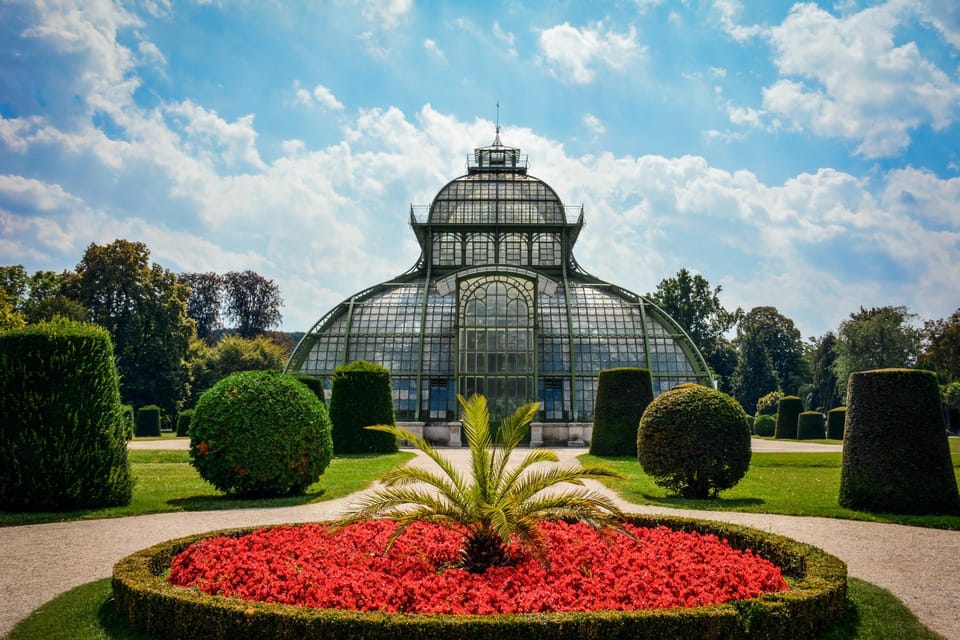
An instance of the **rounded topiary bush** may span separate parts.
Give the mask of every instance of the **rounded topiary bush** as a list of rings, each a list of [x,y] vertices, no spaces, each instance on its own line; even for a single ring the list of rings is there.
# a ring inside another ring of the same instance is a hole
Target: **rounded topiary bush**
[[[802,400],[796,396],[785,396],[779,400],[774,437],[778,439],[797,439],[798,421],[799,416],[803,409]]]
[[[931,372],[906,369],[887,369],[853,373],[848,380],[846,416],[839,502],[843,507],[880,512],[915,514],[960,514],[960,495],[953,469],[943,418],[936,376]]]
[[[647,408],[641,420],[638,435],[638,458],[643,469],[658,484],[685,497],[705,498],[735,485],[745,474],[749,466],[751,455],[750,433],[745,413],[737,401],[725,394],[703,386],[691,385],[673,389],[656,398]]]
[[[58,320],[0,333],[0,501],[0,508],[8,510],[63,510],[127,504],[131,501],[133,483],[128,465],[124,416],[119,393],[119,380],[109,333],[104,329],[93,325]]]
[[[189,435],[189,427],[192,419],[193,409],[185,409],[180,411],[177,417],[176,430],[176,437],[183,437]]]
[[[637,453],[637,433],[640,419],[644,411],[653,399],[652,375],[648,369],[636,368],[616,368],[600,371],[597,389],[590,453],[597,456],[624,456],[635,457]]]
[[[135,434],[138,437],[159,437],[161,434],[161,410],[159,406],[155,405],[147,405],[140,408],[137,412],[137,416]]]
[[[189,430],[191,461],[202,477],[223,492],[248,496],[275,496],[301,493],[323,473],[332,458],[331,426],[325,407],[310,390],[290,376],[271,371],[246,371],[229,375],[203,394],[196,405]]]
[[[755,435],[763,437],[770,437],[774,436],[775,430],[775,419],[774,415],[762,414],[755,417],[754,427]]]
[[[827,439],[842,440],[844,435],[844,428],[846,416],[846,407],[837,407],[828,411],[827,426]]]
[[[802,440],[817,439],[821,439],[825,438],[824,419],[822,413],[815,411],[804,411],[798,417],[797,439]]]
[[[390,371],[380,365],[364,361],[356,361],[336,368],[331,380],[330,418],[333,424],[334,451],[338,454],[351,453],[389,453],[398,451],[398,443],[392,434],[364,429],[368,426],[379,425],[395,425]]]

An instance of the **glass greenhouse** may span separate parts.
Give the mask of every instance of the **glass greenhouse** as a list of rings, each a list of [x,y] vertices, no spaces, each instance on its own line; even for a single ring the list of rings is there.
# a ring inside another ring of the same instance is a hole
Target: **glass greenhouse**
[[[329,379],[338,365],[360,359],[382,364],[391,371],[397,421],[439,426],[457,420],[456,393],[487,395],[492,417],[496,420],[523,403],[541,401],[540,422],[547,427],[590,423],[599,371],[617,366],[650,368],[657,394],[683,382],[713,383],[701,354],[679,326],[662,310],[641,296],[590,275],[574,260],[573,247],[583,226],[583,207],[566,207],[551,186],[527,173],[526,159],[517,148],[503,146],[498,133],[492,146],[477,149],[467,160],[467,173],[444,186],[428,206],[411,206],[410,223],[422,250],[418,262],[404,274],[355,294],[321,317],[298,344],[287,366],[287,370],[320,377],[329,391]],[[582,431],[570,431],[569,439],[580,441]]]

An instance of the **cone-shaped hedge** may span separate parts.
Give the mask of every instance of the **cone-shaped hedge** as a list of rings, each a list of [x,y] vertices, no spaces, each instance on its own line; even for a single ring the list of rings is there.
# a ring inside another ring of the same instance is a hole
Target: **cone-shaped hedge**
[[[333,374],[330,405],[330,418],[333,424],[334,450],[336,454],[355,453],[390,453],[398,450],[396,439],[390,434],[364,429],[368,426],[379,425],[395,425],[390,372],[383,366],[364,361],[356,361],[337,368]]]
[[[936,375],[930,372],[906,369],[884,369],[851,374],[848,385],[839,504],[847,508],[880,512],[912,514],[960,514],[960,495],[953,469],[942,413]]]
[[[705,498],[731,487],[742,479],[749,467],[751,456],[751,436],[745,413],[737,401],[725,394],[698,384],[673,388],[650,403],[641,420],[638,436],[638,459],[645,472],[659,485],[676,492],[683,497]]]
[[[654,398],[651,374],[649,370],[640,368],[616,368],[600,371],[598,382],[590,454],[598,456],[637,456],[637,434],[639,423],[645,409]]]
[[[114,361],[112,344],[108,332],[101,327],[66,321],[54,321],[0,334],[0,502],[0,508],[11,510],[63,510],[129,504],[132,493],[132,481],[127,460],[125,416],[120,400],[118,375]]]
[[[776,420],[776,424],[774,437],[777,439],[796,439],[798,434],[798,419],[800,414],[803,410],[802,400],[796,396],[785,396],[779,402]]]
[[[828,417],[827,438],[830,439],[842,440],[844,435],[844,428],[846,416],[846,406],[832,409],[828,412]]]
[[[797,439],[801,440],[810,439],[823,439],[825,436],[824,419],[822,413],[815,411],[808,411],[801,413],[798,417],[798,422]]]

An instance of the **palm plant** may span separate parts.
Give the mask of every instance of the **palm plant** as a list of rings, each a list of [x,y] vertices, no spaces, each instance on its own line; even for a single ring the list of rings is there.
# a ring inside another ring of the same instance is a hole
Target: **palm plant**
[[[470,454],[469,477],[465,477],[453,464],[422,438],[406,430],[384,424],[367,428],[388,433],[409,442],[439,466],[441,472],[415,467],[400,467],[389,472],[380,479],[384,487],[363,498],[352,511],[337,522],[341,526],[367,519],[390,519],[398,525],[386,549],[414,522],[424,521],[438,524],[463,532],[464,544],[460,553],[460,567],[479,574],[491,566],[507,566],[513,562],[507,547],[514,539],[533,556],[546,563],[546,549],[537,526],[543,520],[572,520],[584,522],[597,529],[608,527],[623,530],[623,514],[608,498],[583,486],[583,479],[620,476],[602,468],[544,466],[534,467],[539,463],[558,463],[557,453],[546,449],[531,449],[516,466],[509,466],[510,456],[521,441],[538,408],[538,402],[525,405],[503,420],[496,436],[491,433],[486,398],[476,395],[468,399],[458,396],[462,411],[463,428]],[[558,486],[570,483],[574,488]]]

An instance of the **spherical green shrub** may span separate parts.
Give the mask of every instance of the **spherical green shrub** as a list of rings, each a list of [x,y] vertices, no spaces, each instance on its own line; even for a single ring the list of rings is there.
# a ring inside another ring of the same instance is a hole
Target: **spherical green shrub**
[[[109,333],[101,327],[57,319],[53,322],[36,324],[0,334],[0,504],[0,508],[11,510],[63,510],[129,504],[133,483],[128,465],[125,430],[119,392],[119,380]]]
[[[159,406],[155,405],[146,405],[137,410],[137,417],[135,433],[136,437],[159,437],[161,434],[161,410]]]
[[[202,477],[223,492],[247,496],[273,496],[303,493],[325,470],[332,457],[331,426],[325,407],[310,390],[290,376],[275,371],[246,371],[229,375],[203,394],[196,405],[189,430],[191,461]]]
[[[351,453],[389,453],[398,451],[398,443],[391,434],[368,430],[364,427],[383,424],[394,425],[395,421],[390,372],[383,366],[364,361],[356,361],[336,368],[331,380],[330,418],[333,424],[334,451],[338,454]]]
[[[176,431],[176,437],[183,437],[189,435],[189,428],[194,410],[192,409],[185,409],[180,411],[177,418]]]
[[[638,434],[638,458],[643,469],[658,484],[685,497],[706,498],[735,485],[745,474],[749,466],[751,455],[751,436],[746,420],[746,415],[737,401],[725,394],[703,386],[693,385],[686,387],[673,389],[655,399],[647,408],[642,417]]]
[[[755,434],[762,437],[770,437],[774,436],[775,430],[775,419],[774,415],[762,414],[755,418]]]
[[[844,428],[846,416],[846,407],[838,407],[828,411],[827,430],[827,439],[842,440],[844,435]]]
[[[931,372],[906,369],[887,369],[854,373],[848,378],[846,428],[844,436],[839,503],[846,508],[882,512],[912,514],[960,514],[960,495],[953,469],[943,418],[936,376]]]
[[[640,419],[645,409],[653,399],[652,375],[648,369],[624,367],[599,371],[590,453],[597,456],[624,456],[635,457],[637,453],[637,433]]]
[[[776,424],[774,437],[778,439],[797,439],[798,418],[803,409],[802,400],[796,396],[785,396],[779,401],[776,420]]]
[[[822,413],[815,411],[804,411],[798,417],[798,429],[797,440],[814,439],[823,439],[825,436],[824,419]]]

